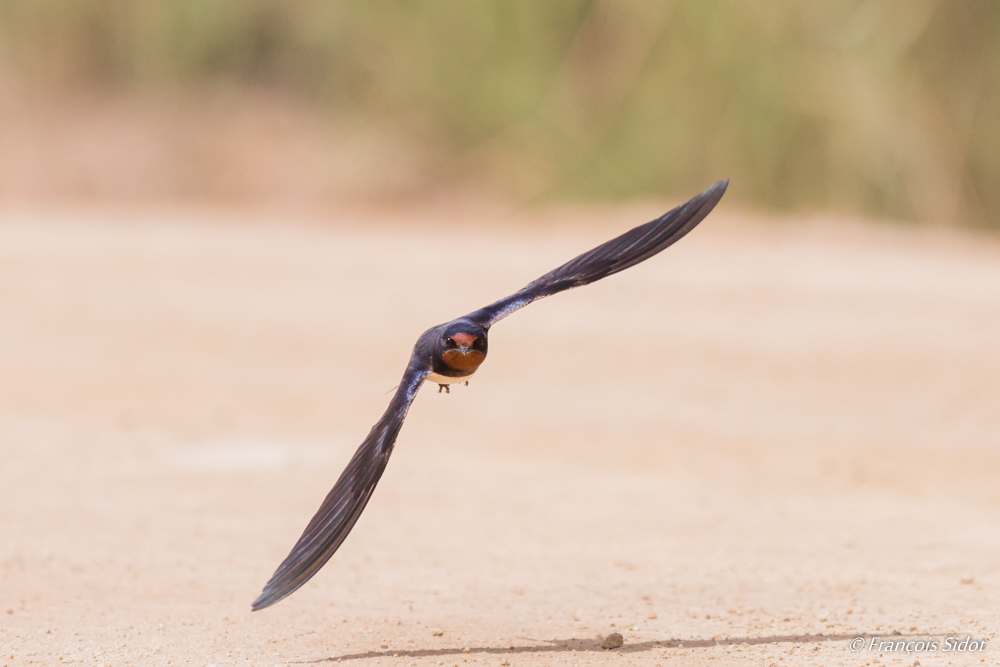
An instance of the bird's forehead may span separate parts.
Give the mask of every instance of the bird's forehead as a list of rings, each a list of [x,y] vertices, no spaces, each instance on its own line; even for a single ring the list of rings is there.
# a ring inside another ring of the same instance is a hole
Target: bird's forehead
[[[461,332],[450,335],[451,337],[457,344],[465,346],[469,346],[477,339],[476,335],[465,332]]]

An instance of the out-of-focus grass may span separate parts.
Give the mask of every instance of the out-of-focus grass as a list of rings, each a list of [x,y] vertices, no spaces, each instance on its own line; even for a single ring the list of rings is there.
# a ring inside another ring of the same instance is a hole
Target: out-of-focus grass
[[[733,194],[746,203],[780,209],[807,209],[1000,226],[1000,4],[990,0],[739,0],[616,1],[440,0],[333,2],[325,0],[0,0],[0,71],[35,86],[78,87],[133,94],[174,92],[221,85],[278,88],[333,112],[332,118],[349,117],[414,136],[448,156],[434,178],[444,181],[482,180],[522,197],[623,197],[691,191],[720,176],[734,179]]]

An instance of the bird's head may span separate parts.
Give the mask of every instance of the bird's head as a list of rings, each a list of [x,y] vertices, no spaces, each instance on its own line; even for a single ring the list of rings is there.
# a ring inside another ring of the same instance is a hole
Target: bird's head
[[[452,324],[445,329],[436,345],[435,357],[443,366],[452,371],[461,374],[467,374],[475,371],[484,360],[487,353],[487,334],[485,329],[471,321],[460,321]]]

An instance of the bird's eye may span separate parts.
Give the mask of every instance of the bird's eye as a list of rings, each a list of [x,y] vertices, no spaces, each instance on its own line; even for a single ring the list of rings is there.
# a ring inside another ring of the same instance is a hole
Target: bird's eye
[[[449,337],[445,339],[445,347],[450,348],[454,348],[456,345],[455,341],[451,338]]]

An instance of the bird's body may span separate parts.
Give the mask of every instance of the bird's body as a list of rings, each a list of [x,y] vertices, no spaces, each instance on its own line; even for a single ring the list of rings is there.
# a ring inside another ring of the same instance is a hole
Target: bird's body
[[[683,237],[711,211],[724,194],[729,181],[721,181],[691,200],[653,221],[635,228],[568,262],[507,297],[467,315],[429,329],[418,338],[401,381],[386,411],[362,443],[298,541],[251,607],[256,610],[272,605],[295,591],[318,571],[340,546],[361,514],[383,472],[406,414],[417,392],[425,381],[439,384],[441,389],[468,381],[485,360],[488,352],[488,331],[493,324],[535,300],[590,283],[635,265],[656,254]]]
[[[467,382],[474,376],[475,372],[470,373],[462,376],[449,376],[441,375],[431,372],[426,378],[428,382],[435,383],[441,386],[449,386],[452,384],[458,384]]]

